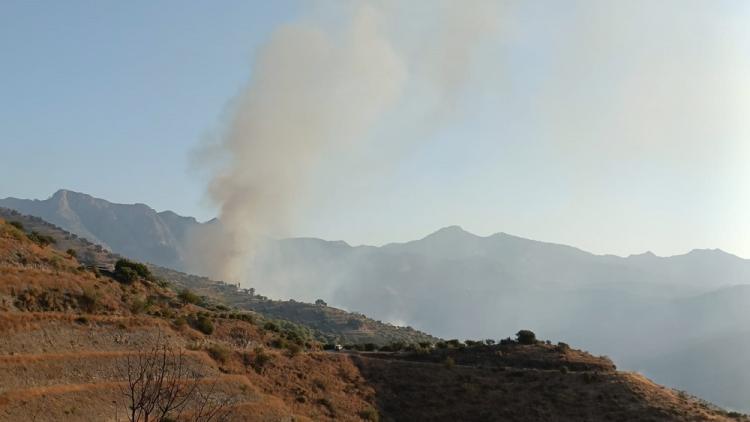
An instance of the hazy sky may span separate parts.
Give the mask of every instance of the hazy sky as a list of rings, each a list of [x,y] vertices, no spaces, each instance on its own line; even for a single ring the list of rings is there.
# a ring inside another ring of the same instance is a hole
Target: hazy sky
[[[372,2],[384,21],[382,35],[405,65],[399,76],[399,95],[362,137],[345,145],[327,146],[318,165],[303,174],[304,184],[288,207],[292,217],[283,235],[312,236],[370,244],[413,239],[454,223],[480,235],[501,231],[531,238],[570,244],[598,253],[630,254],[651,250],[664,256],[697,248],[721,248],[750,258],[750,24],[750,3],[743,1],[593,1],[504,2],[480,4],[447,2],[451,14],[432,10],[436,2]],[[208,172],[193,165],[202,143],[220,137],[235,98],[248,89],[259,52],[282,25],[304,22],[342,38],[355,3],[278,1],[167,2],[50,2],[5,1],[0,4],[0,197],[45,198],[59,188],[78,190],[118,202],[139,202],[208,220],[219,209],[207,199]],[[438,94],[425,80],[443,80],[448,88]],[[468,37],[467,28],[488,27]]]

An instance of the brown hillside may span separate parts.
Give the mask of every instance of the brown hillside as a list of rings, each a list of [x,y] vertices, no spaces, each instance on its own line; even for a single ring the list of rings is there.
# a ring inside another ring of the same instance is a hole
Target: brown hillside
[[[156,346],[181,354],[184,366],[195,381],[195,390],[225,404],[227,421],[357,421],[361,420],[430,421],[599,421],[603,420],[684,421],[723,421],[748,419],[727,413],[689,396],[659,386],[638,375],[617,372],[609,360],[561,346],[542,344],[522,345],[509,340],[499,345],[449,343],[434,350],[428,343],[397,352],[325,352],[303,328],[219,305],[199,306],[148,274],[125,283],[114,273],[100,273],[82,266],[76,258],[45,245],[45,239],[0,221],[0,421],[127,421],[126,365]],[[196,420],[198,396],[194,396],[177,420]]]
[[[311,334],[319,341],[330,343],[372,343],[383,345],[396,341],[414,343],[427,341],[434,342],[437,338],[409,327],[399,327],[369,318],[361,314],[348,312],[332,307],[315,305],[301,302],[272,300],[258,294],[250,294],[248,289],[240,289],[234,285],[149,264],[149,268],[157,277],[167,281],[176,289],[190,289],[211,301],[229,304],[238,308],[259,313],[273,319],[279,319],[306,326],[312,330]],[[23,215],[13,210],[0,207],[0,218],[22,223],[27,231],[35,231],[55,239],[56,243],[50,246],[61,252],[71,249],[75,251],[80,262],[86,265],[112,268],[120,256],[49,223],[37,217]]]

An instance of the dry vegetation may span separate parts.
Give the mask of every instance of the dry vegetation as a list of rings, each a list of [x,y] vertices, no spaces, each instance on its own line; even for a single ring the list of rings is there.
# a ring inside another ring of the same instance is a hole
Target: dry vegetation
[[[0,219],[0,375],[0,421],[108,421],[148,420],[213,421],[309,421],[447,420],[560,421],[638,420],[649,421],[747,420],[742,416],[726,413],[685,394],[661,387],[638,375],[616,371],[612,362],[560,345],[506,341],[501,344],[449,341],[435,346],[429,340],[420,345],[397,342],[381,348],[374,344],[349,347],[363,351],[330,352],[314,339],[313,331],[286,321],[276,320],[209,301],[132,265],[132,271],[100,270],[82,264],[64,241],[49,242],[31,235],[28,227],[16,227]]]

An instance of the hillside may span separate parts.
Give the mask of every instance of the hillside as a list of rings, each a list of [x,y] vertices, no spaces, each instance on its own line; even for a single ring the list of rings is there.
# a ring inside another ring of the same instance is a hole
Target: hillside
[[[566,245],[531,240],[503,233],[480,237],[453,225],[411,242],[389,244],[381,247],[353,246],[341,241],[301,238],[271,241],[258,251],[250,277],[258,293],[254,297],[232,286],[155,267],[151,269],[180,285],[200,290],[201,294],[279,318],[313,326],[326,341],[353,342],[366,340],[382,344],[407,336],[418,342],[424,331],[439,337],[484,338],[512,332],[519,327],[530,327],[546,338],[565,340],[613,357],[623,368],[642,370],[656,381],[700,395],[724,406],[750,412],[750,388],[736,388],[750,378],[750,369],[740,357],[750,355],[750,342],[744,334],[750,324],[750,317],[742,287],[750,285],[750,261],[716,249],[697,249],[682,255],[661,257],[649,252],[625,257],[597,255]],[[737,348],[725,361],[727,370],[713,372],[713,339],[732,339]],[[711,374],[712,389],[706,388],[701,376],[689,376],[679,366],[669,365],[669,356],[689,356],[692,374]],[[269,297],[295,299],[283,301],[257,300],[260,293]],[[377,320],[412,326],[415,330],[401,329]],[[331,306],[323,307],[308,304],[321,298]],[[88,253],[100,259],[103,255],[88,247]],[[141,232],[140,226],[128,226],[130,231]],[[143,242],[158,241],[144,236]],[[358,311],[346,314],[341,309]]]
[[[349,312],[322,304],[313,304],[291,300],[283,301],[270,299],[247,289],[239,289],[235,286],[211,280],[205,277],[194,276],[161,267],[151,266],[154,273],[163,278],[172,282],[180,288],[188,288],[200,294],[239,309],[250,310],[269,317],[286,320],[309,327],[315,331],[318,340],[330,343],[371,343],[383,345],[393,342],[418,343],[427,341],[436,342],[438,338],[409,327],[402,327],[371,319],[360,313]]]
[[[180,384],[195,387],[179,391],[186,404],[168,415],[179,420],[280,421],[303,420],[426,420],[591,421],[600,420],[711,421],[748,420],[742,416],[725,412],[689,396],[655,385],[639,375],[617,372],[610,361],[561,345],[505,340],[498,344],[447,342],[435,349],[419,346],[399,351],[357,352],[328,352],[293,326],[280,326],[255,314],[229,310],[218,312],[194,303],[192,299],[177,294],[141,267],[133,266],[138,276],[124,278],[122,267],[109,275],[85,268],[72,256],[49,247],[47,238],[0,220],[0,330],[4,341],[0,343],[0,370],[8,376],[0,377],[0,421],[65,421],[126,420],[129,385],[133,369],[152,371],[137,365],[155,353],[157,358],[165,356],[167,368],[181,368]]]
[[[319,348],[305,333],[290,326],[272,327],[261,316],[245,313],[218,313],[184,301],[173,291],[145,278],[126,283],[84,268],[71,256],[34,242],[23,231],[0,220],[0,327],[4,340],[0,346],[0,367],[6,376],[0,377],[0,421],[46,421],[125,420],[127,400],[123,391],[125,364],[140,358],[152,347],[162,347],[179,354],[189,379],[196,379],[199,392],[217,403],[225,403],[231,420],[329,420],[332,412],[340,412],[346,420],[357,420],[356,414],[371,409],[369,390],[351,391],[357,369],[342,357],[315,351]],[[198,411],[191,403],[185,411],[194,415]],[[319,380],[325,380],[325,391],[321,393]],[[201,320],[209,321],[210,331]]]
[[[158,277],[170,283],[175,290],[188,289],[217,303],[228,304],[244,310],[254,311],[270,318],[284,320],[303,325],[312,329],[312,334],[320,341],[331,343],[373,343],[382,345],[397,341],[412,343],[438,340],[437,338],[409,327],[401,327],[368,318],[362,314],[347,312],[336,308],[293,301],[283,301],[273,300],[245,289],[239,289],[234,285],[184,273],[155,265],[149,265],[150,270]],[[111,269],[121,256],[110,252],[99,245],[93,244],[86,239],[67,232],[39,218],[20,214],[12,210],[0,208],[0,218],[22,223],[26,229],[52,237],[56,242],[50,247],[61,252],[73,249],[79,261],[85,265]]]

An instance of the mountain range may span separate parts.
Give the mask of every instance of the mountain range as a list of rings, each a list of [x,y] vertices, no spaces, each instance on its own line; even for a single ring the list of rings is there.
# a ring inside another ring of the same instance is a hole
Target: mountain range
[[[697,249],[679,256],[659,257],[650,252],[626,257],[597,255],[569,246],[531,240],[500,233],[482,238],[453,225],[413,242],[389,244],[381,247],[351,246],[344,242],[307,238],[294,238],[267,242],[258,253],[247,282],[272,297],[312,301],[322,297],[332,305],[363,313],[375,318],[411,326],[445,338],[493,338],[525,328],[533,329],[542,337],[573,342],[599,354],[607,354],[625,368],[644,372],[659,382],[681,388],[733,409],[750,410],[750,367],[747,360],[750,355],[750,309],[750,261],[717,249]],[[115,204],[80,193],[62,190],[45,200],[1,199],[0,206],[39,217],[123,255],[184,271],[190,230],[204,224],[168,211],[157,212],[143,204],[127,205]]]

